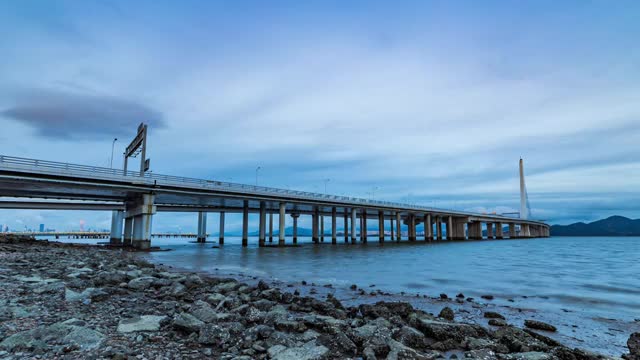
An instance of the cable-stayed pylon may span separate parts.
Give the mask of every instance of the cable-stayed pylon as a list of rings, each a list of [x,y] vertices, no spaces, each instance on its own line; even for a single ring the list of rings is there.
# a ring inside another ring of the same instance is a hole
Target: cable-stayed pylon
[[[523,160],[524,159],[520,158],[519,165],[520,187],[520,218],[525,219],[529,219],[531,215],[531,209],[528,197],[524,176],[524,171]]]

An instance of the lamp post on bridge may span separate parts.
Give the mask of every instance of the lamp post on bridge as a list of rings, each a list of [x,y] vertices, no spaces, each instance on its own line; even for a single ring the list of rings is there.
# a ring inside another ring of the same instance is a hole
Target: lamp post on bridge
[[[258,185],[258,173],[260,169],[261,171],[261,167],[259,166],[258,166],[255,171],[255,183],[257,187]]]
[[[327,194],[327,184],[331,179],[328,178],[323,180],[324,182],[324,193]]]
[[[113,168],[113,157],[115,144],[118,139],[116,138],[114,138],[112,144],[112,148],[110,160],[110,168]]]

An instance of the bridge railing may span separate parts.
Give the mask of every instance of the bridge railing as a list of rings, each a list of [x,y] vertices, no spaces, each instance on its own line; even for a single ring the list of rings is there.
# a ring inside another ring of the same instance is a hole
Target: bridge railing
[[[465,216],[471,216],[486,215],[441,208],[436,208],[402,203],[333,195],[302,191],[267,187],[219,181],[159,174],[148,172],[142,174],[138,171],[126,171],[119,169],[65,163],[9,156],[0,155],[0,169],[6,169],[64,176],[87,177],[85,178],[121,181],[133,181],[151,185],[178,186],[183,187],[188,186],[196,188],[247,191],[257,195],[262,194],[266,195],[281,194],[302,200],[332,200],[357,205],[363,205],[395,207],[420,211],[443,212]],[[491,215],[497,217],[511,219],[511,217]]]

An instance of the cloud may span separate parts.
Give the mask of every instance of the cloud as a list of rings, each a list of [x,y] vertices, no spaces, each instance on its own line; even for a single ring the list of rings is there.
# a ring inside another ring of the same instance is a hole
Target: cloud
[[[5,116],[27,125],[35,129],[38,136],[59,139],[96,138],[108,136],[117,136],[131,133],[140,122],[148,123],[151,128],[163,128],[165,124],[161,113],[145,105],[132,100],[113,96],[86,94],[40,89],[21,92],[16,98],[16,104],[1,112]]]

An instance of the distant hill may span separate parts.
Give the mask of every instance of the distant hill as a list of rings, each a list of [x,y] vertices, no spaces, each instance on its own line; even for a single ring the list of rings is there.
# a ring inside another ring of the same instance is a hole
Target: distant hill
[[[589,223],[580,222],[568,225],[555,225],[551,226],[551,235],[554,236],[640,236],[640,219],[633,220],[622,216],[611,216],[611,217]]]

